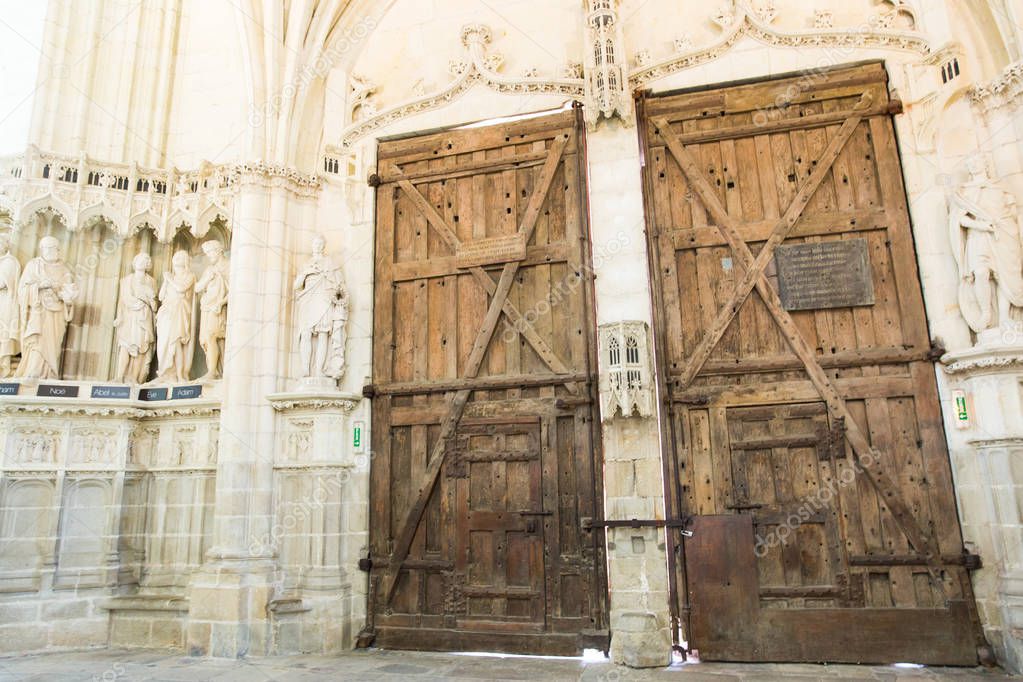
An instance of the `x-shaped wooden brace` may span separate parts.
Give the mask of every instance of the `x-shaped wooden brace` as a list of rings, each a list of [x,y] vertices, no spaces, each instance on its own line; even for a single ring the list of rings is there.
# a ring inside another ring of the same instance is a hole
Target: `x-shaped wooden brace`
[[[845,420],[847,438],[862,470],[892,514],[898,526],[917,551],[925,555],[929,571],[936,585],[948,595],[941,573],[940,555],[932,539],[921,527],[909,508],[901,499],[898,489],[883,470],[881,453],[872,447],[834,385],[821,366],[814,350],[803,337],[764,272],[777,247],[790,232],[863,118],[863,113],[871,104],[871,95],[865,93],[829,144],[811,174],[800,187],[788,208],[775,226],[763,247],[755,259],[739,231],[737,220],[729,214],[692,155],[672,131],[668,120],[661,116],[652,119],[657,131],[689,180],[690,184],[716,222],[719,231],[729,245],[743,273],[732,294],[694,351],[682,374],[681,383],[683,387],[689,386],[699,372],[740,308],[755,288],[792,349],[805,367],[811,381],[826,403],[833,418]]]
[[[469,272],[491,297],[489,308],[478,332],[466,364],[464,378],[473,378],[477,376],[486,352],[503,311],[555,374],[568,374],[568,368],[525,319],[507,297],[522,262],[516,261],[505,264],[496,284],[482,267],[469,268]],[[441,423],[441,428],[421,485],[417,490],[415,500],[400,524],[382,584],[384,604],[389,604],[393,597],[402,565],[408,554],[417,529],[444,462],[448,445],[461,418],[471,393],[471,389],[463,389],[456,392]],[[528,244],[533,233],[542,207],[570,137],[567,132],[555,137],[539,179],[522,218],[518,232]],[[461,243],[453,229],[408,179],[399,179],[398,184],[454,253]],[[573,394],[580,390],[574,383],[565,383]],[[401,170],[392,165],[391,174],[401,176]]]

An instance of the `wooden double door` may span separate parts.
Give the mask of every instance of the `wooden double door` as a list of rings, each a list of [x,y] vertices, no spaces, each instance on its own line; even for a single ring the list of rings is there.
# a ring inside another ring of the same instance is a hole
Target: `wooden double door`
[[[661,389],[665,400],[666,446],[672,511],[691,518],[692,537],[675,544],[678,613],[685,639],[705,660],[976,663],[979,630],[957,513],[937,394],[934,368],[883,64],[873,63],[771,81],[641,98],[640,115]]]
[[[588,646],[607,646],[604,533],[583,529],[584,518],[599,517],[602,471],[592,377],[595,367],[592,283],[586,220],[582,133],[576,110],[501,125],[455,130],[380,143],[378,155],[375,277],[370,546],[370,625],[362,641],[391,648],[573,654]]]

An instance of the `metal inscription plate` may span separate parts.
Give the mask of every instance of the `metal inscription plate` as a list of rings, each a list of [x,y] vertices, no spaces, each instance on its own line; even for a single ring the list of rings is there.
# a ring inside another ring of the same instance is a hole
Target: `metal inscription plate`
[[[775,257],[778,274],[779,293],[783,306],[787,311],[836,308],[871,305],[875,302],[867,239],[858,238],[848,240],[778,246]]]
[[[130,399],[131,394],[131,390],[129,386],[100,386],[96,385],[91,388],[91,398]]]
[[[79,392],[79,386],[75,385],[58,385],[40,384],[37,388],[37,396],[44,397],[51,397],[66,398],[77,397]]]
[[[141,401],[158,401],[167,400],[168,396],[168,388],[140,388],[138,399]]]
[[[459,247],[456,254],[456,263],[459,268],[469,268],[478,266],[524,260],[526,256],[526,244],[525,235],[517,233],[513,235],[486,238],[463,242]]]
[[[192,385],[188,386],[177,386],[173,387],[171,395],[171,400],[186,399],[192,399],[200,397],[202,390],[202,385]]]

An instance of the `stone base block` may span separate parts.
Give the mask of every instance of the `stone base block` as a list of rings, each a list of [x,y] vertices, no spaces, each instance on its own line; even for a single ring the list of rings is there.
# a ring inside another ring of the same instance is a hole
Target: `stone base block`
[[[184,647],[188,603],[186,599],[162,596],[131,596],[111,598],[104,606],[110,613],[109,642],[112,647],[133,648],[180,649]]]
[[[612,616],[612,636],[609,656],[614,663],[635,668],[663,667],[670,664],[672,643],[669,630],[659,626],[657,615],[651,612],[632,611],[620,613]]]

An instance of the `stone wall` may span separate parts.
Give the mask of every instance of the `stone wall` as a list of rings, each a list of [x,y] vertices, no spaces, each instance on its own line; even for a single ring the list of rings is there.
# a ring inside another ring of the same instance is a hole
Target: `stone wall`
[[[208,541],[216,457],[218,404],[214,401],[187,401],[173,407],[157,407],[133,400],[117,401],[66,399],[61,403],[29,396],[0,397],[0,436],[5,444],[0,477],[2,542],[0,577],[0,609],[5,615],[0,626],[0,647],[4,652],[105,645],[109,642],[181,646],[181,638],[171,633],[180,627],[181,618],[129,618],[116,608],[119,595],[139,593],[165,602],[184,602],[190,574],[201,564]]]
[[[987,632],[1005,662],[1019,666],[1021,634],[1018,488],[1021,479],[1018,356],[1023,337],[986,347],[959,309],[960,272],[949,239],[947,196],[965,177],[964,160],[981,152],[994,178],[1023,201],[1019,67],[1019,1],[980,3],[964,21],[962,3],[859,0],[692,3],[681,13],[673,0],[614,3],[616,62],[597,63],[588,46],[598,28],[579,0],[504,3],[499,13],[472,0],[324,3],[315,17],[302,5],[281,6],[281,25],[303,28],[279,35],[253,20],[263,5],[244,1],[234,8],[189,0],[144,9],[137,21],[119,21],[133,9],[120,0],[85,8],[51,2],[32,136],[26,155],[0,161],[0,222],[22,236],[13,250],[23,261],[34,253],[36,236],[60,228],[65,249],[87,258],[96,244],[111,244],[110,254],[88,276],[91,294],[70,338],[81,385],[110,376],[113,283],[142,240],[195,245],[215,223],[232,232],[227,362],[213,400],[170,409],[137,402],[0,397],[5,444],[0,495],[0,645],[20,650],[81,646],[163,646],[222,656],[347,649],[365,620],[366,580],[355,564],[365,553],[370,442],[352,446],[353,422],[370,423],[372,406],[356,397],[371,375],[373,280],[373,191],[364,181],[373,170],[378,138],[583,104],[591,127],[587,144],[597,323],[652,322],[639,152],[630,92],[704,86],[882,58],[906,112],[896,120],[932,337],[951,353],[939,377],[966,541],[986,562],[974,581]],[[608,535],[613,656],[626,664],[664,663],[668,657],[667,548],[660,530],[613,529]],[[351,298],[346,375],[334,385],[312,391],[302,389],[291,284],[318,233],[341,264]],[[603,425],[607,518],[664,518],[660,422],[655,411],[646,417],[610,415]],[[964,390],[975,421],[960,430],[952,400],[954,388]],[[611,72],[618,88],[597,88]]]

